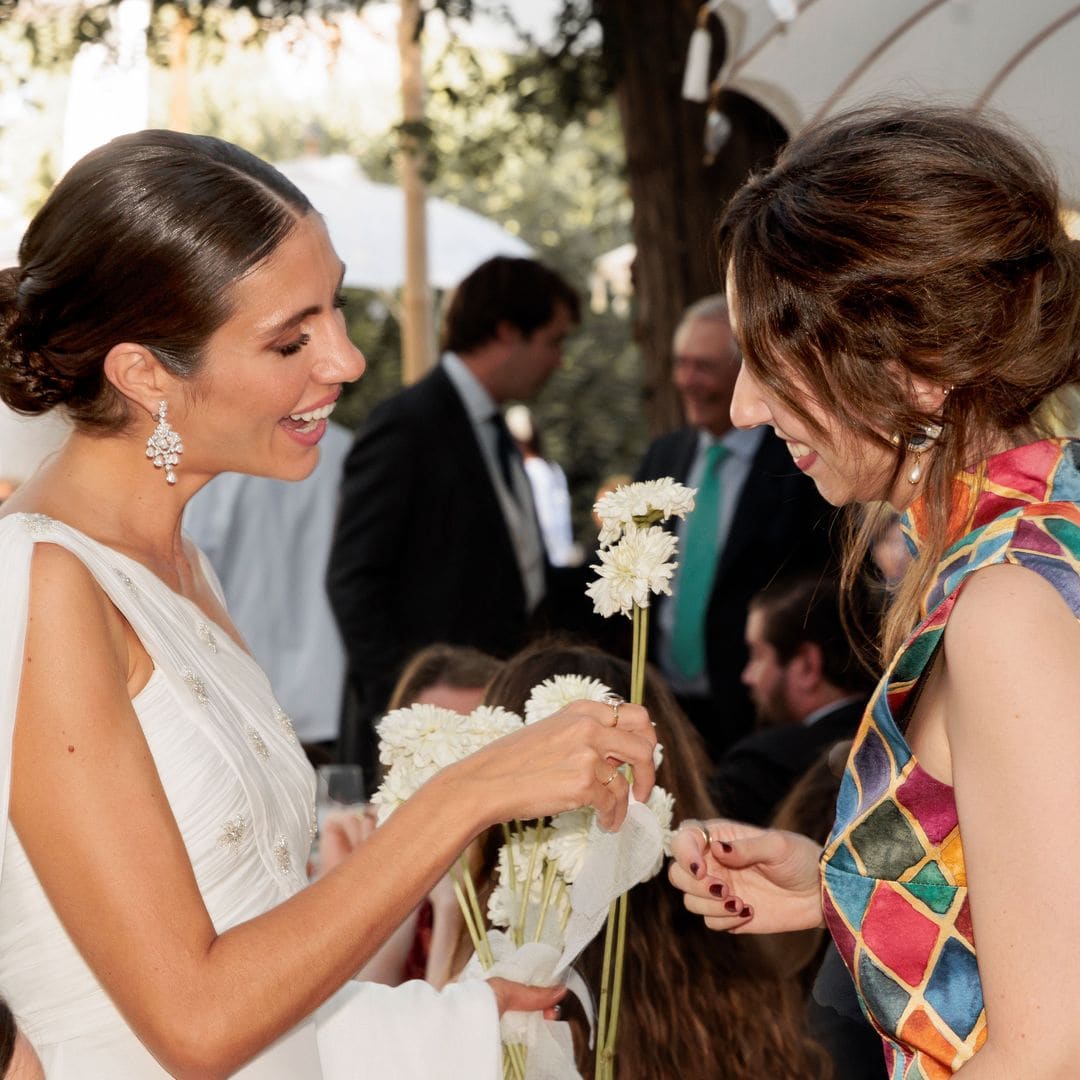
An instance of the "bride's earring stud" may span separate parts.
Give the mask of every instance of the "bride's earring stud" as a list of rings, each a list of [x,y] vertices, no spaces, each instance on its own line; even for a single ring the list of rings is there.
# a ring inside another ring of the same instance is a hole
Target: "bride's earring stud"
[[[180,436],[169,424],[167,418],[167,401],[161,400],[158,405],[157,414],[158,422],[147,442],[146,456],[151,459],[155,468],[164,468],[166,481],[171,485],[177,483],[174,468],[179,462],[179,456],[184,450]]]

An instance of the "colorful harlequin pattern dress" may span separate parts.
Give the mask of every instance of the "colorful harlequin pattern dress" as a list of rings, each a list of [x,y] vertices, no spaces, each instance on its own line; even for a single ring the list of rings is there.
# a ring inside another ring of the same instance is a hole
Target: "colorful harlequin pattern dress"
[[[908,696],[932,658],[963,581],[984,566],[1007,562],[1027,567],[1049,581],[1080,619],[1080,442],[1054,438],[998,454],[955,481],[951,535],[959,537],[945,553],[924,606],[922,621],[894,660],[874,696],[854,743],[838,798],[836,822],[822,855],[824,911],[829,928],[854,978],[866,1013],[883,1037],[889,1080],[934,1080],[951,1076],[985,1042],[986,1021],[967,891],[963,848],[952,787],[929,776],[914,757],[899,724]],[[915,554],[926,507],[917,500],[901,522]]]

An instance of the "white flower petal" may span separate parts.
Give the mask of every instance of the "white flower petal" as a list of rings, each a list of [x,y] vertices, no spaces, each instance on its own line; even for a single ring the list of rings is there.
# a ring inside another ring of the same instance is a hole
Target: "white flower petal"
[[[617,542],[626,530],[633,526],[645,526],[674,517],[683,517],[693,509],[696,491],[676,482],[672,477],[653,480],[641,481],[619,487],[601,497],[595,505],[594,509],[602,524],[599,540],[600,547],[605,548]]]
[[[530,724],[554,714],[572,702],[581,700],[602,701],[605,695],[610,693],[609,688],[597,680],[578,675],[556,675],[533,687],[525,707],[525,723]]]
[[[592,567],[599,577],[585,591],[593,598],[595,610],[604,617],[620,612],[630,616],[634,605],[647,608],[652,594],[671,594],[670,582],[677,563],[671,560],[677,549],[677,537],[658,526],[641,527],[629,526],[621,541],[612,547],[598,552],[600,564]]]

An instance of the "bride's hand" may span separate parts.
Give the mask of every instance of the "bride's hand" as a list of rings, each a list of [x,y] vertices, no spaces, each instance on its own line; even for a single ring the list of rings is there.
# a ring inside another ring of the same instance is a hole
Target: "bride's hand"
[[[620,827],[628,807],[628,781],[618,769],[625,762],[634,768],[634,798],[645,802],[654,784],[653,750],[657,739],[645,708],[623,702],[618,707],[595,701],[577,701],[548,717],[494,742],[459,764],[459,775],[478,785],[476,796],[485,810],[486,824],[551,815],[584,806],[594,807],[601,827],[611,830]]]
[[[495,994],[499,1015],[512,1011],[526,1012],[533,1011],[542,1011],[545,1019],[550,1020],[560,1019],[557,1007],[567,991],[565,986],[543,987],[530,986],[495,977],[487,981]]]
[[[702,915],[709,929],[737,932],[772,933],[806,929],[822,925],[819,864],[821,847],[808,837],[778,829],[763,829],[729,820],[695,821],[683,821],[672,840],[673,861],[668,871],[671,883],[686,894],[683,901],[689,911]]]

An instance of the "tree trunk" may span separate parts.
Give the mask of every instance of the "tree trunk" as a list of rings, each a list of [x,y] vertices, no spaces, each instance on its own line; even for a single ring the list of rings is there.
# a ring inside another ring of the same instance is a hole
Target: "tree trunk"
[[[635,336],[643,354],[645,407],[650,433],[656,435],[682,424],[681,407],[671,382],[671,342],[683,310],[694,300],[724,287],[711,239],[715,222],[724,204],[752,169],[768,162],[786,137],[781,127],[758,106],[736,95],[725,95],[721,104],[732,125],[732,135],[712,166],[705,166],[703,143],[706,107],[680,97],[687,48],[700,5],[696,0],[594,0],[602,27],[605,63],[613,83],[624,135],[629,189],[633,205],[633,234],[637,249],[634,271],[636,299]],[[713,40],[713,74],[723,54],[723,35],[717,19],[709,19]]]

